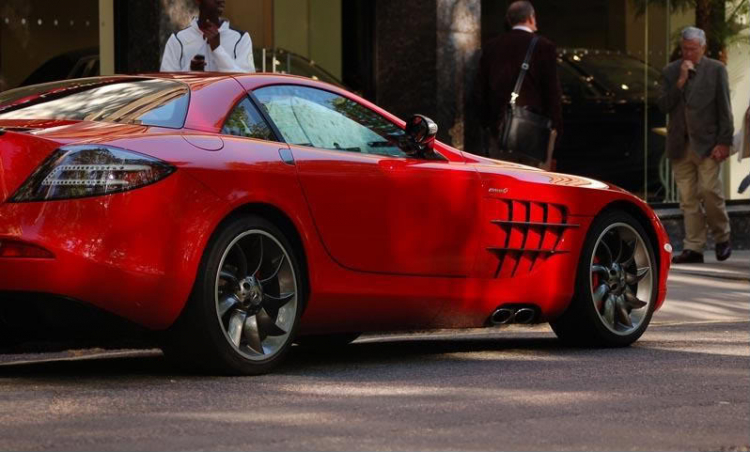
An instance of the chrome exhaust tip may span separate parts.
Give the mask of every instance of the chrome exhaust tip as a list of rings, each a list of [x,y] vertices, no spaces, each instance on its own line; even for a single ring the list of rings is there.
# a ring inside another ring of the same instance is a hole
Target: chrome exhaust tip
[[[490,322],[494,325],[502,325],[512,323],[514,320],[516,315],[516,311],[512,309],[505,308],[501,308],[492,313],[490,318]]]
[[[515,322],[521,324],[529,324],[533,322],[536,316],[535,310],[528,308],[520,308],[515,313]]]

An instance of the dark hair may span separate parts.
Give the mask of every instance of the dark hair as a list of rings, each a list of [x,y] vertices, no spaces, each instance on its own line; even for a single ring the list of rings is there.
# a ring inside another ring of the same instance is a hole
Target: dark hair
[[[506,20],[511,27],[527,21],[535,12],[532,4],[529,1],[522,0],[511,3],[506,14]]]

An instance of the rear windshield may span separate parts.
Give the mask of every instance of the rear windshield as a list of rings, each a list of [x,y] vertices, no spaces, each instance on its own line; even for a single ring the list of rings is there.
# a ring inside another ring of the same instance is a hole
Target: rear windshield
[[[60,81],[20,88],[0,93],[0,119],[52,119],[98,121],[121,123],[139,124],[172,128],[181,128],[184,123],[189,102],[189,88],[183,83],[171,80],[123,77],[94,78]]]

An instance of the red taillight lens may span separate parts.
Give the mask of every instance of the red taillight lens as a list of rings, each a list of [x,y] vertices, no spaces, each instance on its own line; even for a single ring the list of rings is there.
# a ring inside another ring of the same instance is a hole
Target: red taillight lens
[[[130,151],[103,145],[73,145],[60,148],[45,160],[10,199],[10,202],[48,201],[79,198],[112,194],[139,188],[156,182],[176,171],[174,167],[158,159]]]
[[[54,258],[54,255],[49,251],[38,246],[21,242],[9,240],[0,240],[0,258]]]

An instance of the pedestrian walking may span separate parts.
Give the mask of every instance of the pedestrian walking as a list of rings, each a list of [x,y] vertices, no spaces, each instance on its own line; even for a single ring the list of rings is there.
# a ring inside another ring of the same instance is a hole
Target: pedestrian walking
[[[506,119],[506,112],[533,39],[538,36],[529,59],[528,66],[515,100],[516,106],[523,106],[533,112],[550,119],[558,141],[562,132],[562,117],[561,90],[557,70],[557,46],[549,40],[536,34],[538,27],[535,11],[530,1],[514,1],[508,8],[505,18],[512,29],[484,46],[480,62],[479,75],[481,119],[484,128],[489,137],[489,156],[495,158],[523,163],[533,163],[521,156],[506,149],[500,149],[499,143],[501,126]],[[542,166],[549,166],[551,161],[551,151]]]
[[[191,21],[190,26],[170,36],[165,47],[161,65],[161,72],[207,71],[218,72],[255,72],[252,49],[252,41],[248,33],[231,28],[229,21],[221,18],[225,4],[225,0],[196,0],[199,10],[199,16]]]
[[[682,253],[673,258],[673,263],[702,263],[708,225],[716,243],[715,251],[717,260],[722,261],[731,256],[730,225],[720,179],[720,163],[728,157],[734,134],[727,69],[723,63],[705,56],[706,38],[703,30],[693,27],[683,29],[681,43],[682,57],[665,67],[662,74],[661,94],[658,100],[659,108],[670,117],[667,139],[667,155],[671,162],[680,196],[680,206],[684,214],[685,236]]]

